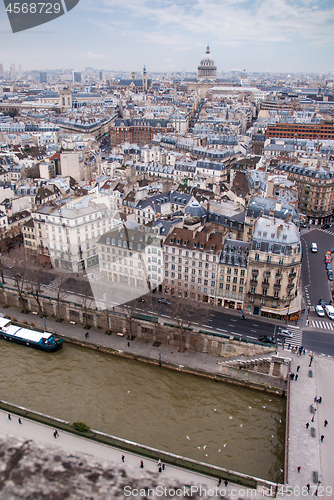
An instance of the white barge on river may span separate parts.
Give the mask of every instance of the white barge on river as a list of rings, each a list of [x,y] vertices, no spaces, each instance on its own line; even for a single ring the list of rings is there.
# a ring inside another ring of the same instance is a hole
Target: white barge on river
[[[9,319],[0,316],[0,338],[16,343],[39,349],[48,352],[53,352],[58,350],[62,347],[64,339],[60,339],[56,337],[51,333],[47,332],[41,332],[34,330],[13,325]]]

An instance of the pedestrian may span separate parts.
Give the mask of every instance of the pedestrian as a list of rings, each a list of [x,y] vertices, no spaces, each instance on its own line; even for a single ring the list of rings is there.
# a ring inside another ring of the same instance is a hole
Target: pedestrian
[[[314,402],[317,402],[317,396],[314,397]]]
[[[305,355],[306,354],[306,350],[304,348],[303,350],[303,355]]]
[[[11,416],[12,415],[8,414],[8,420],[11,420]]]
[[[322,434],[320,439],[322,443],[324,439],[324,435],[323,436]]]
[[[299,364],[297,367],[297,372],[299,372],[300,368]]]
[[[161,465],[161,459],[159,459],[158,462],[157,466],[158,465],[159,468]]]
[[[328,422],[325,418],[324,425],[326,428],[328,424]]]
[[[55,430],[53,434],[53,435],[56,440],[57,436],[57,431]]]
[[[291,346],[291,344],[288,344],[288,350],[290,350]]]
[[[312,424],[314,421],[314,414],[311,420]]]
[[[85,335],[86,340],[89,336],[89,332],[86,332]]]
[[[143,460],[141,460],[140,463],[140,468],[144,468]]]
[[[311,367],[313,359],[313,356],[311,356],[310,359],[309,367]]]
[[[310,484],[308,483],[306,486],[307,488],[308,493],[310,490]]]
[[[162,467],[160,465],[159,467],[159,473],[163,472],[162,471]]]
[[[306,424],[306,429],[308,429],[309,425],[308,421]]]
[[[301,467],[302,466],[298,466],[297,468],[297,472],[300,473]]]
[[[298,374],[296,374],[295,379],[297,382],[298,378]]]
[[[125,456],[123,454],[122,456],[122,462],[126,461],[125,460]]]
[[[321,404],[322,402],[322,398],[321,396],[318,400],[318,403]]]
[[[229,486],[228,485],[228,481],[226,479],[224,482],[225,487]]]
[[[127,345],[128,345],[129,348],[130,346],[130,342],[129,341]]]
[[[220,477],[217,484],[218,488],[221,484],[222,479]]]
[[[21,424],[22,424],[22,422],[20,418],[18,418],[18,423]]]

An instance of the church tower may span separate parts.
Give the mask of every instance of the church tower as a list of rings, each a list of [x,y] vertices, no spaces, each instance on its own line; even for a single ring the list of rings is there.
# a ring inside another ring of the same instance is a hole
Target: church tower
[[[143,88],[144,92],[147,92],[147,75],[146,68],[144,65],[143,72],[143,79],[142,77]]]

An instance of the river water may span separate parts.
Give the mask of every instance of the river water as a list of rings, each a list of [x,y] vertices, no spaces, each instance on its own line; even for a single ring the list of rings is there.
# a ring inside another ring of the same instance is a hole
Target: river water
[[[68,345],[56,353],[48,354],[0,340],[1,355],[0,372],[0,399],[68,421],[83,421],[91,428],[143,444],[205,462],[277,482],[283,482],[285,426],[285,399],[246,388],[212,381],[196,376],[177,373],[170,370],[116,357],[79,347]]]

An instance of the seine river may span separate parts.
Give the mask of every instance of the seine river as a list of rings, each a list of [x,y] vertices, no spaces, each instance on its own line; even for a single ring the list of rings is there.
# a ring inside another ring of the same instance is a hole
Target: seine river
[[[199,377],[177,373],[172,371],[66,344],[58,353],[48,354],[1,340],[0,389],[0,399],[71,422],[82,421],[94,429],[160,449],[223,467],[277,482],[283,480],[286,402],[283,398],[228,384],[215,382]]]

